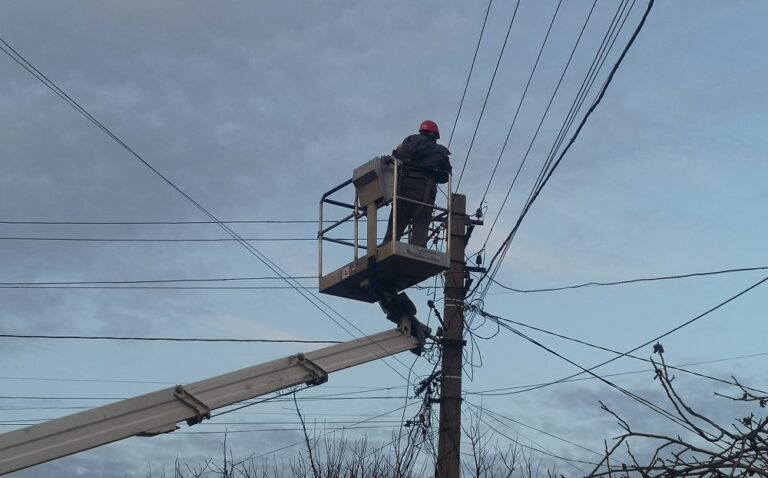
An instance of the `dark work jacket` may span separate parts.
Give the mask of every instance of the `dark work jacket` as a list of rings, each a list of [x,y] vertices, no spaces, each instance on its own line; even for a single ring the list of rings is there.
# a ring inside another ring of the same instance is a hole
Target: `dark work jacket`
[[[405,171],[419,171],[434,176],[436,182],[441,184],[448,182],[448,177],[452,169],[449,159],[450,151],[444,146],[439,144],[434,140],[421,133],[408,136],[393,152],[393,156],[403,161]]]

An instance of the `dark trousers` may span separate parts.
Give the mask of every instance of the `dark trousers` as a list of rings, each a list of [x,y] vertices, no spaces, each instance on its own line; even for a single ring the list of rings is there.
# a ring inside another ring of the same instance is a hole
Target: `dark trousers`
[[[398,199],[397,203],[396,234],[396,240],[400,240],[407,226],[411,224],[411,235],[409,243],[426,248],[428,237],[428,227],[431,221],[433,208],[416,204]],[[411,199],[434,205],[437,189],[434,178],[420,175],[418,176],[406,176],[399,180],[399,197]],[[386,233],[382,245],[392,241],[392,236],[393,219],[391,211]]]

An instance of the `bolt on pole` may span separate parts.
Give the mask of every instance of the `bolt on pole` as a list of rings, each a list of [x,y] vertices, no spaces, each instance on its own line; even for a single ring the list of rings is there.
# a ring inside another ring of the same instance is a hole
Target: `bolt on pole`
[[[442,366],[439,431],[438,454],[435,474],[436,478],[459,478],[460,470],[462,362],[464,342],[464,310],[463,306],[465,291],[465,251],[467,239],[467,230],[466,199],[465,195],[453,194],[452,198],[451,219],[451,245],[449,253],[450,267],[445,273],[444,318],[444,328],[442,344]]]

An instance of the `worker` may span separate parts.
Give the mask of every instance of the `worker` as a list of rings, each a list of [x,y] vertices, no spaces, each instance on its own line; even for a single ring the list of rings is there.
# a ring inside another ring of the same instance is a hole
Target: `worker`
[[[452,168],[449,160],[450,150],[436,142],[440,137],[438,126],[434,121],[426,120],[421,123],[417,134],[410,135],[392,152],[392,156],[402,161],[401,173],[398,181],[399,187],[398,196],[434,205],[438,184],[447,183]],[[433,208],[398,199],[397,206],[396,231],[396,240],[400,239],[409,223],[411,227],[410,244],[426,247],[428,239],[428,228],[431,221]],[[392,240],[392,212],[382,246]]]

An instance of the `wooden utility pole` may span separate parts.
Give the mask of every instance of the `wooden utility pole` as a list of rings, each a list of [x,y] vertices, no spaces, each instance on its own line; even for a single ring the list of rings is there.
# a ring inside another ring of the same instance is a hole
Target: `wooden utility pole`
[[[463,338],[464,326],[464,312],[463,307],[465,292],[465,252],[467,237],[466,197],[455,193],[452,197],[451,239],[449,255],[451,267],[445,273],[444,311],[444,328],[442,346],[442,371],[440,409],[438,455],[435,474],[436,478],[459,478],[460,468],[462,361],[465,342]]]

